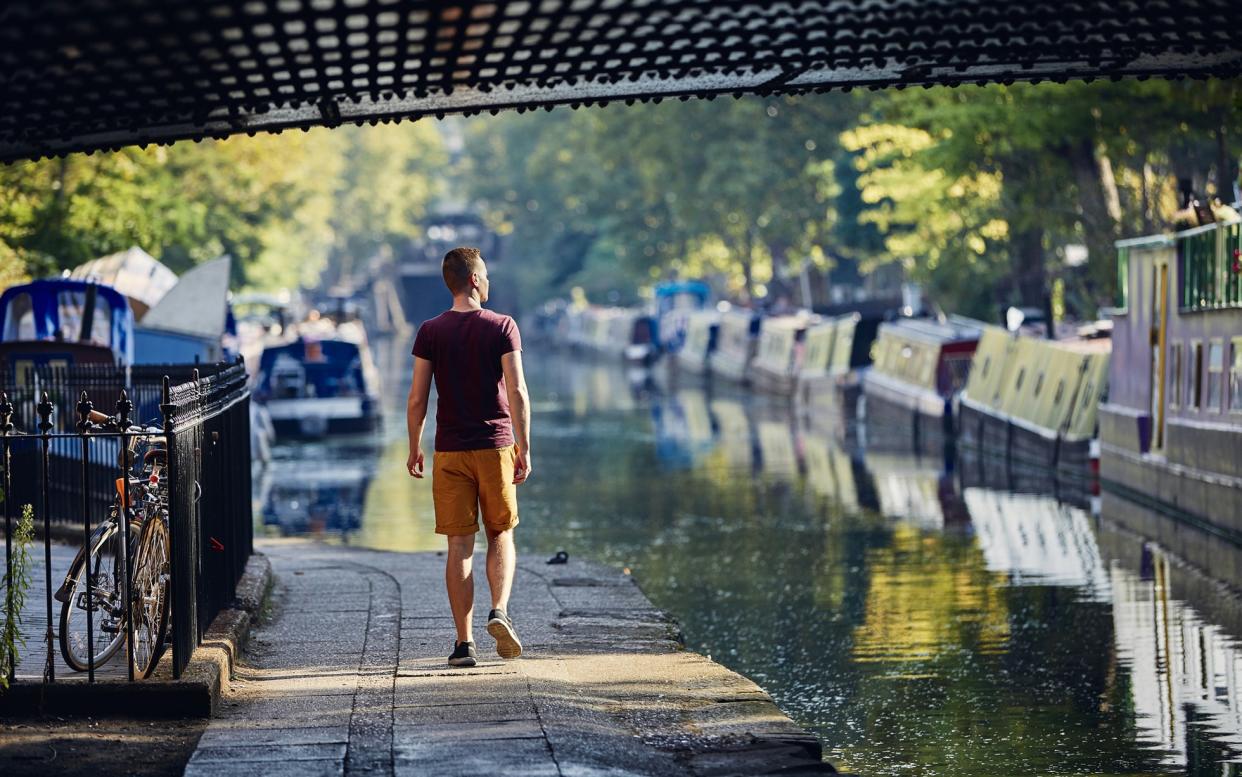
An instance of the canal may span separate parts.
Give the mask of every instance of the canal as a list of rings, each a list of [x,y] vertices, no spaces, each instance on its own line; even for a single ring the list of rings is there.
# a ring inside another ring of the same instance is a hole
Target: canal
[[[1232,593],[1105,517],[1047,497],[967,484],[938,461],[897,452],[857,452],[792,416],[787,406],[741,394],[667,385],[618,366],[531,350],[526,356],[534,410],[534,475],[520,492],[519,551],[541,557],[563,550],[629,569],[650,598],[681,622],[687,645],[760,682],[786,712],[821,737],[830,761],[861,775],[1160,774],[1237,775],[1242,754],[1242,618]],[[388,387],[385,431],[374,440],[282,445],[256,487],[256,516],[266,534],[313,534],[352,544],[395,550],[441,550],[443,539],[434,535],[429,481],[414,481],[405,474],[406,343],[394,343],[379,354]]]

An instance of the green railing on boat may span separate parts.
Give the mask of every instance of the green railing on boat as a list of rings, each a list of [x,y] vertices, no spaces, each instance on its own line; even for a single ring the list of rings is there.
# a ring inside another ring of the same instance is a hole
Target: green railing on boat
[[[1176,236],[1177,247],[1180,309],[1185,312],[1208,310],[1242,306],[1242,222],[1208,225],[1181,233]]]

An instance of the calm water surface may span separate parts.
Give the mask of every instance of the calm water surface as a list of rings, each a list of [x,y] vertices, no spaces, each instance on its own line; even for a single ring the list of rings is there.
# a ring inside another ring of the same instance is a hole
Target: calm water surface
[[[619,367],[533,352],[527,356],[534,407],[534,477],[521,489],[520,551],[547,556],[560,549],[630,569],[650,599],[680,620],[689,646],[759,681],[787,713],[821,737],[830,761],[861,775],[1171,774],[1242,775],[1242,650],[1235,638],[1242,626],[1233,596],[1144,541],[1081,509],[1043,497],[961,485],[938,461],[897,453],[845,451],[827,434],[796,423],[780,405],[699,388],[657,389]],[[444,540],[434,535],[429,484],[406,477],[403,416],[405,345],[393,348],[388,426],[381,440],[283,446],[256,490],[256,507],[268,533],[322,533],[356,544],[398,550],[440,549]]]

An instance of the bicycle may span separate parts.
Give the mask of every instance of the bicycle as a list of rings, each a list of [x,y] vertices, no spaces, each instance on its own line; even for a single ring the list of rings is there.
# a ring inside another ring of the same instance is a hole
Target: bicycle
[[[92,649],[95,668],[109,661],[124,643],[127,630],[124,584],[122,515],[129,525],[129,546],[131,607],[133,614],[134,675],[143,679],[151,677],[164,651],[170,619],[170,560],[166,474],[167,452],[162,430],[156,427],[131,425],[127,428],[124,449],[139,477],[128,473],[115,481],[116,494],[106,519],[96,527],[89,538],[91,568],[89,601],[87,593],[87,553],[80,549],[54,598],[61,602],[59,640],[61,652],[66,664],[76,671],[86,671],[91,667]],[[87,419],[94,429],[120,431],[118,420],[93,410]],[[88,612],[95,628],[92,632],[88,627]]]

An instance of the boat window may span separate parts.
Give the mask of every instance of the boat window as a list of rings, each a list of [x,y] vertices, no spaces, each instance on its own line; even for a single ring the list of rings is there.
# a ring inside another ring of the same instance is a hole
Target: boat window
[[[111,346],[111,325],[112,309],[108,301],[99,294],[90,295],[85,291],[66,291],[57,293],[58,317],[59,323],[56,338],[69,341],[89,343],[104,346]],[[90,315],[89,327],[86,325],[85,318]],[[88,304],[93,295],[93,305]]]
[[[1083,389],[1081,406],[1084,410],[1089,406],[1092,401],[1096,399],[1093,395],[1091,380],[1088,380]],[[1101,397],[1099,401],[1103,401]]]
[[[1231,342],[1230,396],[1229,401],[1230,410],[1234,412],[1242,412],[1242,337],[1234,337]]]
[[[1015,393],[1020,392],[1023,382],[1025,375],[1025,368],[1021,368],[1018,373],[1016,378],[1015,389]]]
[[[1224,349],[1222,340],[1215,340],[1209,343],[1208,354],[1208,365],[1206,408],[1217,413],[1222,409],[1221,405],[1223,397],[1224,381]]]
[[[4,341],[30,341],[36,338],[32,300],[29,294],[24,292],[14,296],[10,301],[6,313],[4,325]]]
[[[1038,397],[1041,391],[1044,380],[1044,375],[1042,372],[1038,374],[1036,382],[1034,388],[1033,396]]]
[[[1196,410],[1202,407],[1203,343],[1196,341],[1192,347],[1192,354],[1188,365],[1191,371],[1188,396],[1189,406]]]
[[[1170,407],[1179,407],[1182,403],[1182,346],[1180,342],[1170,345],[1168,379],[1168,394]]]
[[[981,371],[981,377],[986,378],[988,373],[991,361],[990,355],[985,357]]]
[[[1053,400],[1054,404],[1059,404],[1063,397],[1065,381],[1062,377],[1058,382]],[[1088,385],[1088,390],[1084,392],[1084,396],[1089,395],[1089,383]]]

